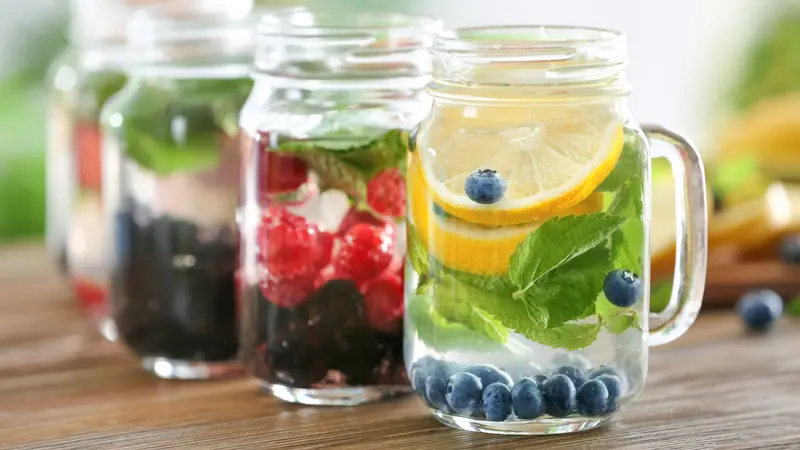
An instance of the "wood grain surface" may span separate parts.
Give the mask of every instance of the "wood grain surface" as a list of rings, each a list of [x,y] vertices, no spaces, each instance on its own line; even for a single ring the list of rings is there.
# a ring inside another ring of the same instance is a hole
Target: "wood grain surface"
[[[647,386],[638,401],[604,428],[579,434],[551,437],[504,437],[452,430],[435,422],[417,398],[349,408],[307,407],[287,404],[258,393],[252,380],[244,379],[210,382],[181,382],[156,380],[139,370],[135,360],[115,345],[103,341],[80,317],[61,279],[55,274],[39,245],[19,245],[0,249],[0,449],[278,449],[303,448],[402,449],[490,448],[495,449],[800,449],[800,320],[783,319],[775,331],[765,336],[748,336],[730,313],[720,312],[704,315],[684,339],[652,351]]]

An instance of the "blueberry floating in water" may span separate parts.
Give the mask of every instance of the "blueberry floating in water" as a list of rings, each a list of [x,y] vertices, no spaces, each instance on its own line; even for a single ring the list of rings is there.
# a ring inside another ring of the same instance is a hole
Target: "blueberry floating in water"
[[[460,372],[451,376],[447,385],[446,396],[447,402],[454,412],[461,415],[472,416],[480,416],[482,407],[482,395],[483,387],[479,378],[472,374],[465,372]]]
[[[446,398],[447,384],[444,380],[432,377],[428,377],[424,385],[424,391],[425,393],[424,398],[429,405],[438,409],[443,412],[450,413],[451,411]]]
[[[579,414],[586,416],[600,416],[606,412],[609,394],[605,384],[600,380],[590,380],[585,383],[577,390],[576,397],[576,406]]]
[[[543,398],[540,389],[541,384],[530,378],[522,378],[515,384],[511,391],[512,402],[514,411],[519,419],[530,420],[535,419],[543,414],[545,406]]]
[[[780,249],[780,254],[781,258],[785,263],[795,265],[800,264],[800,235],[794,235],[786,238],[782,243]]]
[[[750,330],[758,332],[763,332],[769,329],[781,315],[783,311],[783,305],[781,297],[775,292],[771,290],[756,290],[749,292],[742,296],[737,305],[737,310],[740,316]]]
[[[607,299],[613,304],[619,307],[627,308],[633,305],[641,298],[643,289],[642,281],[636,274],[626,270],[615,270],[608,273],[604,281],[603,291]]]
[[[560,374],[567,376],[572,382],[575,387],[578,388],[586,382],[586,378],[583,374],[578,368],[571,366],[561,366],[555,373]]]
[[[485,387],[482,394],[482,404],[484,413],[487,419],[491,421],[505,421],[511,414],[513,410],[512,401],[512,395],[508,386],[501,382],[495,382]]]
[[[479,378],[483,386],[488,386],[491,384],[498,382],[503,384],[510,388],[512,386],[513,382],[510,376],[502,370],[490,365],[479,365],[477,366],[472,366],[465,369],[465,372],[471,373]]]
[[[622,393],[622,382],[618,377],[607,374],[603,374],[594,379],[601,382],[605,385],[608,392],[608,399],[604,413],[607,414],[615,412],[618,407],[618,401]]]
[[[467,196],[476,203],[481,204],[492,204],[497,202],[505,195],[507,188],[507,183],[495,170],[489,169],[479,169],[468,176],[465,182],[464,189]]]
[[[550,416],[557,417],[567,417],[571,412],[575,402],[576,390],[570,378],[562,374],[556,374],[549,378],[543,385],[541,390],[545,403],[545,410]]]

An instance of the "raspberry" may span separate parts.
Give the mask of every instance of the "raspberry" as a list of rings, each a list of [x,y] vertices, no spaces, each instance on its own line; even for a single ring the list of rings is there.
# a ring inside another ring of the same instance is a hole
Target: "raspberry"
[[[395,168],[382,171],[370,181],[367,186],[367,202],[371,208],[380,214],[393,217],[404,217],[406,213],[406,195],[405,180],[400,170]]]
[[[277,306],[285,308],[294,308],[299,306],[306,302],[314,289],[314,274],[301,274],[282,278],[269,274],[259,284],[262,293],[265,298]]]
[[[259,152],[258,162],[259,164],[259,192],[274,193],[290,192],[299,188],[307,181],[308,175],[308,169],[306,163],[301,159],[290,155],[269,150],[269,145],[270,137],[268,133],[260,133],[257,148]]]
[[[399,326],[399,320],[403,314],[404,302],[402,281],[398,276],[391,272],[386,272],[367,286],[364,294],[365,298],[364,302],[365,312],[369,323],[372,328],[379,331],[390,332],[397,330]]]
[[[349,229],[343,238],[339,251],[333,261],[334,270],[339,274],[353,280],[359,285],[376,277],[385,270],[392,260],[392,239],[390,234],[380,228],[369,224],[359,223]]]
[[[374,215],[366,211],[360,211],[354,207],[351,207],[340,223],[339,228],[337,233],[342,236],[355,225],[359,223],[364,223],[375,226],[380,228],[384,228],[387,233],[394,231],[389,222],[385,222],[378,218]]]
[[[334,238],[332,234],[320,231],[316,225],[308,223],[303,217],[291,214],[286,208],[272,207],[266,210],[257,236],[261,260],[265,263],[270,274],[275,277],[283,278],[315,274],[330,262],[334,242]]]

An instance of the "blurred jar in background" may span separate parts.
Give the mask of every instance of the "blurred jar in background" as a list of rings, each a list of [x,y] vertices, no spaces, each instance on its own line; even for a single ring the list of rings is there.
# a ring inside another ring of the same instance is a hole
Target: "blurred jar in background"
[[[238,114],[252,87],[249,71],[252,57],[254,34],[249,2],[228,0],[188,2],[204,8],[154,8],[140,14],[131,25],[130,44],[132,63],[127,84],[103,110],[103,190],[104,210],[113,243],[109,260],[111,273],[109,297],[120,340],[140,359],[145,369],[161,378],[206,379],[241,373],[241,365],[236,363],[238,342],[234,296],[234,275],[238,246],[235,215],[239,194]]]
[[[107,241],[101,209],[101,140],[99,126],[100,110],[108,99],[121,88],[125,81],[125,69],[128,62],[125,51],[125,27],[135,10],[136,2],[120,0],[73,0],[71,4],[70,43],[50,68],[49,87],[47,161],[47,218],[46,229],[48,249],[57,260],[62,271],[68,274],[81,309],[101,326],[101,330],[111,331],[103,319],[108,314],[104,305],[105,290],[103,248]]]
[[[256,85],[241,115],[242,128],[250,140],[243,157],[244,194],[240,228],[242,243],[240,304],[242,309],[242,354],[246,364],[259,380],[261,388],[287,401],[311,404],[351,405],[378,400],[410,392],[403,362],[403,262],[406,252],[405,217],[406,213],[405,164],[410,131],[426,116],[431,102],[422,91],[430,76],[430,59],[426,50],[439,22],[397,14],[315,14],[301,9],[265,17],[261,22],[254,74]]]

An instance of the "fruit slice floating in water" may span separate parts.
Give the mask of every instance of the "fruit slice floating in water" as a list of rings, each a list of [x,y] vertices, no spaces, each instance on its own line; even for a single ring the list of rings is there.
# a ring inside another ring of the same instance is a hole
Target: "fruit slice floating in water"
[[[435,202],[448,214],[472,223],[488,225],[512,225],[530,223],[555,214],[577,204],[590,195],[615,167],[623,146],[623,126],[617,115],[606,105],[575,107],[545,107],[532,111],[528,120],[518,122],[516,127],[489,122],[463,123],[458,126],[434,126],[417,153],[422,163],[423,179]],[[507,182],[507,189],[501,200],[491,204],[476,203],[465,192],[465,182],[477,169],[492,169]]]

